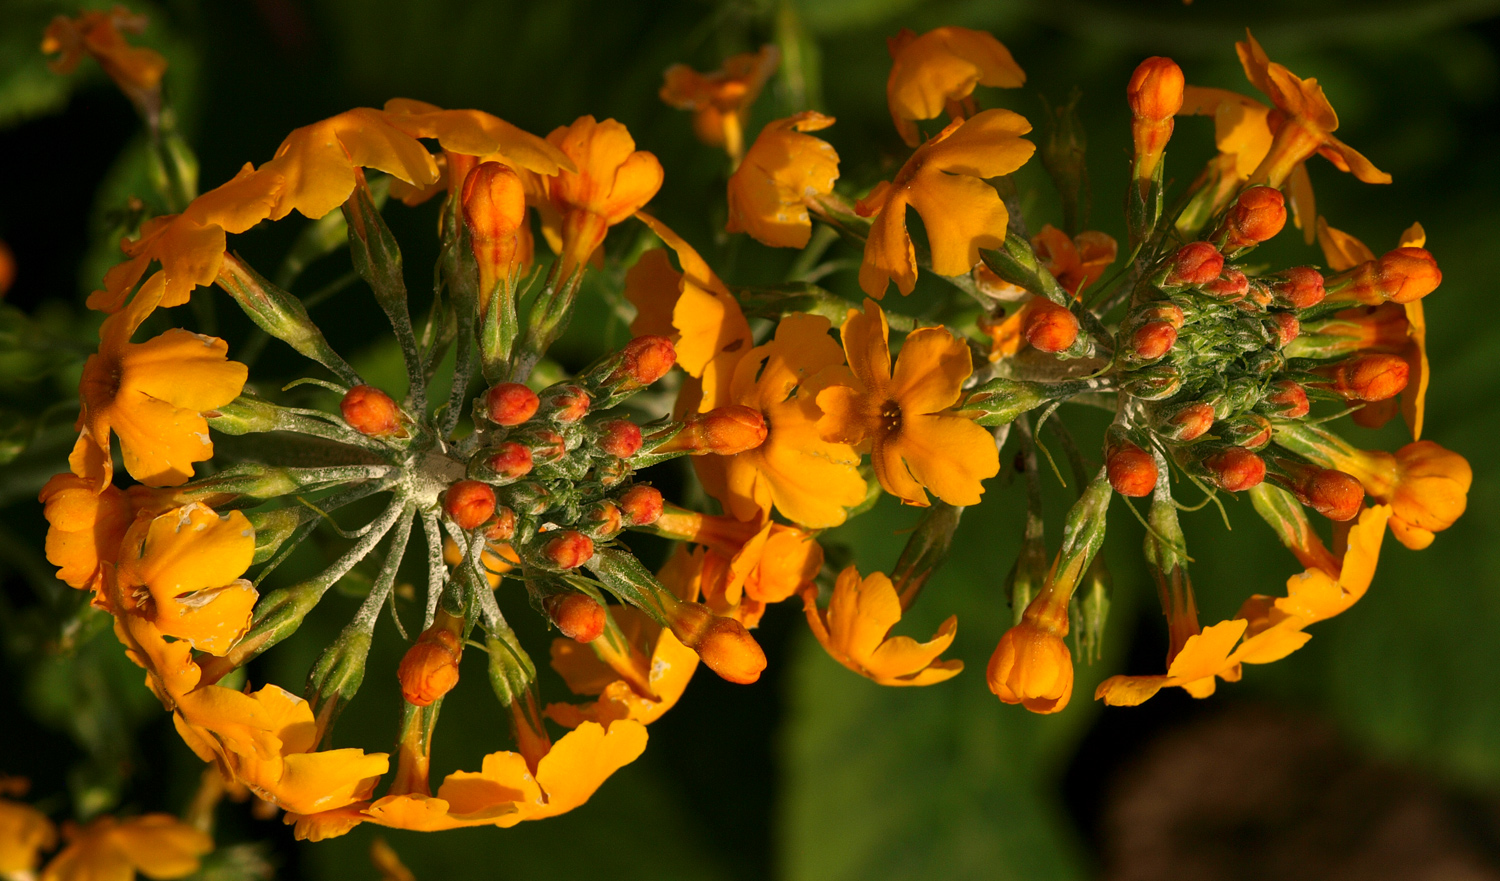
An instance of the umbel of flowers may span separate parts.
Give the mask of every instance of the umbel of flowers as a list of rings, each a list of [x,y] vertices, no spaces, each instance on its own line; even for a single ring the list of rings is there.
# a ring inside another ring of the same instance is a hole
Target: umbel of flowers
[[[750,106],[778,63],[774,49],[728,59],[720,72],[668,71],[662,98],[694,113],[694,131],[729,154],[728,229],[774,247],[805,249],[811,266],[838,236],[862,246],[858,303],[808,283],[760,291],[726,284],[692,245],[645,211],[665,173],[620,122],[586,116],[537,138],[489,114],[397,98],[293,130],[270,159],[199,195],[187,150],[164,125],[160,56],[128,46],[106,14],[54,23],[45,46],[68,68],[92,54],[143,109],[165,182],[187,193],[177,211],[143,221],[88,304],[106,313],[99,350],[84,367],[77,443],[65,471],[46,484],[47,554],[67,584],[89,591],[191,750],[278,808],[305,838],[336,836],[363,822],[420,830],[517,823],[570,811],[646,748],[647,726],[678,702],[700,662],[730,682],[754,683],[767,663],[752,634],[768,603],[799,600],[813,634],[838,664],[885,686],[926,686],[955,677],[953,617],[926,643],[891,633],[946,555],[965,508],[979,504],[1008,439],[1018,444],[1029,502],[1022,550],[1005,585],[1011,621],[986,671],[994,694],[1036,712],[1062,711],[1073,693],[1073,651],[1096,657],[1109,602],[1099,550],[1113,497],[1148,498],[1146,556],[1172,637],[1162,675],[1111,677],[1096,695],[1111,704],[1136,704],[1167,686],[1200,696],[1306,644],[1309,626],[1349,608],[1370,586],[1386,526],[1407,547],[1424,548],[1464,511],[1468,463],[1421,435],[1427,372],[1422,301],[1442,277],[1417,225],[1381,257],[1314,214],[1308,165],[1316,155],[1370,183],[1390,180],[1333,134],[1339,122],[1320,87],[1271,61],[1251,36],[1237,46],[1249,81],[1270,101],[1190,86],[1169,58],[1146,59],[1127,82],[1135,150],[1126,202],[1127,259],[1110,236],[1079,228],[1083,150],[1063,107],[1042,152],[1071,220],[1029,236],[1007,176],[1034,158],[1030,122],[1011,110],[980,106],[1026,76],[992,35],[953,27],[891,39],[890,112],[911,153],[890,178],[866,192],[841,191],[831,117],[806,109],[745,136]],[[1302,566],[1282,596],[1251,596],[1232,620],[1199,624],[1176,496],[1245,493]],[[408,378],[405,390],[375,388],[332,347],[292,288],[299,266],[342,245],[399,344]],[[256,389],[223,340],[163,326],[166,308],[226,295],[260,328],[316,365],[308,382],[337,394],[337,410],[289,406]],[[665,246],[633,250],[622,293],[636,309],[630,342],[568,376],[546,359],[571,319],[584,278],[621,259],[607,245],[621,227]],[[461,657],[478,650],[511,725],[479,768],[432,779],[430,759],[442,703],[461,693]],[[359,610],[316,661],[299,695],[272,684],[240,687],[245,664],[287,638],[365,558],[375,559]],[[335,747],[337,717],[361,687],[376,622],[388,606],[406,640],[390,754]],[[817,533],[867,509],[880,492],[923,510],[892,573],[827,566]],[[439,202],[439,253],[425,319],[414,321],[400,247],[383,218],[391,199],[411,205]],[[1236,135],[1166,210],[1165,152],[1180,114],[1207,114]],[[1044,423],[1069,450],[1080,488],[1055,552],[1046,545],[1037,452]],[[559,631],[547,654],[575,699],[549,702],[499,599],[520,593]],[[275,282],[232,252],[227,238],[299,213],[311,221]],[[290,552],[355,502],[369,500],[325,570],[289,584],[271,577]],[[922,325],[881,305],[892,283],[904,295],[926,274],[949,284],[951,325]],[[1288,216],[1323,244],[1325,264],[1263,269],[1253,250],[1283,231]],[[1346,410],[1366,426],[1403,415],[1414,440],[1394,453],[1356,449],[1326,419]],[[645,468],[685,456],[716,511],[695,511],[664,499]],[[1069,401],[1107,407],[1115,417],[1104,437],[1082,451],[1052,414]],[[395,600],[398,570],[419,531],[426,587],[408,632]],[[630,531],[652,532],[677,544],[655,574],[631,552]],[[655,411],[636,394],[660,383],[676,400]],[[1326,543],[1306,510],[1334,522]],[[453,382],[433,383],[445,357],[453,361]],[[238,436],[228,455],[215,453],[216,436]],[[963,330],[977,306],[985,338]]]

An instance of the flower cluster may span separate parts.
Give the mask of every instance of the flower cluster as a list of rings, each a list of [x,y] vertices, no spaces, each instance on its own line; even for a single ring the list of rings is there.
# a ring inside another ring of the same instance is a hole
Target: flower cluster
[[[891,177],[865,192],[838,192],[839,153],[820,136],[835,120],[807,108],[766,124],[745,149],[749,110],[779,62],[775,48],[730,58],[718,73],[669,69],[661,98],[693,113],[699,139],[728,151],[727,230],[817,261],[839,236],[863,246],[854,301],[805,281],[769,290],[730,286],[686,239],[644,210],[664,181],[662,165],[617,121],[583,117],[541,139],[479,110],[446,110],[407,98],[349,111],[291,132],[271,159],[141,225],[88,304],[108,314],[80,384],[81,409],[70,469],[46,484],[47,554],[69,586],[89,591],[191,750],[319,840],[367,823],[422,830],[509,825],[571,811],[646,747],[647,727],[680,700],[700,661],[729,682],[754,683],[768,662],[752,634],[768,604],[799,599],[813,635],[840,665],[883,686],[928,686],[959,674],[953,617],[925,644],[892,632],[947,555],[964,508],[980,504],[1009,438],[1019,445],[1030,505],[1022,552],[1006,584],[1013,617],[988,666],[989,688],[1037,713],[1063,710],[1072,695],[1071,631],[1082,653],[1095,655],[1109,602],[1099,549],[1112,496],[1151,497],[1146,552],[1172,633],[1165,675],[1110,678],[1098,691],[1109,704],[1137,704],[1166,685],[1204,696],[1247,664],[1274,661],[1307,642],[1306,627],[1345,610],[1369,588],[1386,524],[1407,547],[1423,548],[1462,513],[1470,477],[1463,458],[1423,439],[1392,453],[1359,450],[1326,427],[1341,408],[1374,425],[1400,412],[1419,439],[1427,374],[1421,301],[1442,278],[1417,226],[1382,258],[1314,215],[1305,163],[1316,152],[1365,181],[1389,180],[1332,134],[1338,121],[1320,88],[1270,61],[1252,37],[1238,47],[1249,78],[1275,105],[1188,86],[1170,59],[1147,59],[1127,86],[1135,148],[1125,266],[1114,238],[1065,223],[1028,237],[1008,176],[1034,157],[1030,122],[1006,108],[980,109],[978,87],[1019,87],[1026,75],[994,36],[957,27],[893,37],[887,97],[899,136],[913,149]],[[274,282],[228,250],[227,238],[298,212],[311,221],[296,246],[298,267],[346,242],[353,269],[390,323],[409,381],[401,394],[369,384],[326,340],[286,270]],[[1233,620],[1200,628],[1174,494],[1189,485],[1208,495],[1244,492],[1304,566],[1283,597],[1252,596]],[[377,619],[389,606],[404,637],[397,576],[418,525],[426,552],[426,592],[397,676],[402,703],[391,755],[333,746],[337,716],[361,687]],[[299,408],[260,392],[222,340],[171,327],[139,343],[135,336],[214,285],[260,328],[322,369],[302,383],[335,393],[337,406]],[[440,706],[458,693],[470,650],[480,651],[511,731],[476,771],[452,771],[433,789],[430,764]],[[338,582],[364,596],[358,611],[313,665],[302,697],[270,684],[241,687],[244,665],[292,635]],[[869,509],[881,492],[923,511],[892,573],[830,566],[819,533]],[[570,372],[551,358],[588,279],[613,284],[636,311],[628,344]],[[382,213],[391,198],[413,207],[437,199],[439,252],[425,323],[414,321],[399,246]],[[118,14],[55,24],[47,39],[68,66],[87,51],[160,111],[159,70],[117,38],[72,37],[114,27]],[[1037,455],[1044,422],[1063,439],[1081,484],[1055,557],[1045,547]],[[1163,169],[1177,114],[1214,114],[1221,153],[1166,213]],[[261,592],[280,562],[335,514],[371,497],[382,501],[316,576]],[[576,699],[544,702],[533,662],[500,606],[510,584],[558,631],[548,655]],[[1291,217],[1323,242],[1327,266],[1266,270],[1248,256],[1282,229]],[[1114,412],[1094,469],[1052,413],[1068,401]],[[928,326],[880,305],[891,283],[908,295],[926,275],[959,292]],[[666,501],[646,469],[684,456],[717,514]],[[1068,201],[1078,202],[1082,144],[1050,136],[1043,156]],[[655,574],[634,554],[632,530],[676,542]],[[1336,521],[1330,550],[1304,508]],[[216,454],[214,434],[244,439]],[[433,383],[446,356],[453,382]],[[369,557],[373,578],[349,577]]]

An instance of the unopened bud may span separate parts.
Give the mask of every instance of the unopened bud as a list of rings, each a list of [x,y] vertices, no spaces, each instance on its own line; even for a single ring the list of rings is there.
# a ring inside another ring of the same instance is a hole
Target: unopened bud
[[[404,419],[400,409],[391,397],[383,391],[372,386],[360,385],[350,389],[341,401],[340,408],[345,422],[357,431],[371,437],[406,437],[407,433],[403,426]]]
[[[1279,345],[1283,348],[1287,346],[1299,336],[1301,331],[1301,322],[1292,312],[1275,312],[1270,314],[1268,319],[1275,334]]]
[[[487,484],[474,480],[462,480],[450,485],[444,497],[444,508],[449,517],[463,530],[472,530],[485,523],[493,515],[496,508],[496,496],[494,490]]]
[[[1076,316],[1068,309],[1043,298],[1037,298],[1028,305],[1023,331],[1026,341],[1039,351],[1050,353],[1059,353],[1071,347],[1079,335],[1080,325]]]
[[[1165,356],[1175,344],[1178,336],[1177,328],[1165,321],[1151,321],[1137,327],[1131,335],[1127,353],[1132,360],[1140,362],[1154,361]]]
[[[528,448],[534,467],[553,463],[563,458],[567,452],[567,442],[563,435],[555,431],[539,427],[529,427],[511,435],[512,440]]]
[[[588,562],[594,556],[594,543],[586,534],[573,530],[562,530],[546,538],[541,548],[541,556],[550,564],[556,568],[566,570],[578,568]]]
[[[604,488],[609,489],[619,485],[632,474],[633,470],[629,463],[622,459],[613,458],[596,462],[590,474],[591,479]]]
[[[581,593],[567,593],[548,596],[543,603],[549,619],[566,637],[580,643],[592,642],[602,634],[606,623],[605,609],[593,599]]]
[[[508,541],[515,536],[517,518],[514,511],[504,506],[498,506],[493,518],[485,529],[484,537],[491,541]]]
[[[614,538],[624,527],[624,518],[620,507],[611,501],[599,501],[589,506],[584,512],[579,524],[590,538],[598,540],[608,540]]]
[[[1065,708],[1071,697],[1074,675],[1071,654],[1061,634],[1028,618],[1005,632],[992,655],[987,668],[987,682],[991,691],[1005,704],[1020,704],[1035,713],[1055,713]]]
[[[507,166],[497,162],[484,162],[469,172],[463,184],[462,197],[462,212],[479,270],[482,299],[498,284],[509,279],[515,270],[521,251],[518,232],[527,219],[524,186],[518,174]]]
[[[502,383],[488,390],[485,400],[487,418],[498,425],[509,427],[520,425],[530,419],[537,411],[540,401],[536,393],[524,385],[517,383]]]
[[[1160,400],[1169,397],[1181,389],[1182,379],[1176,368],[1168,364],[1155,366],[1133,371],[1127,374],[1121,384],[1121,389],[1132,396],[1144,400]]]
[[[537,516],[548,511],[552,504],[551,494],[545,486],[535,481],[522,481],[501,489],[501,496],[508,507],[512,508],[518,516]]]
[[[1320,272],[1312,267],[1303,266],[1288,269],[1269,280],[1274,302],[1278,305],[1294,309],[1304,309],[1318,304],[1326,297],[1324,277]]]
[[[1344,472],[1288,459],[1276,459],[1277,471],[1271,475],[1274,482],[1291,492],[1301,502],[1329,519],[1342,522],[1354,519],[1362,509],[1366,492],[1358,479]]]
[[[1240,269],[1233,267],[1227,267],[1219,278],[1202,285],[1200,289],[1203,293],[1217,300],[1227,303],[1237,302],[1245,298],[1250,288],[1248,278]]]
[[[415,706],[425,707],[444,696],[455,687],[459,679],[459,664],[463,646],[457,634],[446,627],[436,625],[423,633],[405,654],[399,666],[397,673],[404,699]]]
[[[1315,371],[1329,378],[1329,382],[1320,385],[1351,401],[1378,402],[1394,397],[1406,388],[1409,378],[1410,366],[1402,357],[1388,354],[1367,354],[1344,360],[1321,368]]]
[[[1306,393],[1300,384],[1292,380],[1281,380],[1273,383],[1257,408],[1268,415],[1276,418],[1291,419],[1300,419],[1310,411],[1310,403]]]
[[[576,423],[588,413],[592,402],[587,392],[577,385],[560,385],[544,391],[541,399],[542,409],[553,421],[563,424]]]
[[[668,373],[676,361],[675,348],[670,340],[662,336],[644,335],[631,340],[620,353],[620,363],[607,381],[612,385],[625,389],[637,389],[650,385]]]
[[[1181,406],[1166,408],[1159,412],[1156,418],[1158,433],[1167,439],[1178,442],[1186,442],[1194,440],[1207,433],[1212,427],[1216,418],[1214,407],[1210,404],[1203,402],[1194,402]]]
[[[1176,252],[1169,263],[1166,277],[1163,284],[1172,287],[1195,286],[1209,283],[1219,278],[1224,268],[1224,257],[1217,247],[1208,242],[1198,241],[1184,246]]]
[[[684,601],[670,612],[669,625],[674,635],[686,646],[694,650],[708,667],[724,679],[739,684],[749,684],[758,680],[767,663],[763,650],[740,622],[730,618],[715,616],[705,605]]]
[[[1383,302],[1403,304],[1417,301],[1436,289],[1442,281],[1442,274],[1432,254],[1423,248],[1402,247],[1393,250],[1374,261],[1369,261],[1328,280],[1330,298],[1342,301],[1355,301],[1368,305],[1377,305]]]
[[[641,429],[635,423],[625,419],[617,419],[605,422],[599,425],[601,433],[598,443],[601,450],[609,455],[624,459],[631,457],[641,448],[643,440]]]
[[[1250,489],[1263,481],[1266,473],[1266,467],[1263,459],[1253,452],[1239,447],[1227,447],[1204,458],[1202,462],[1214,484],[1225,491],[1238,492]]]
[[[1158,477],[1158,468],[1153,456],[1137,445],[1112,432],[1106,440],[1106,468],[1109,482],[1115,491],[1130,497],[1146,497],[1154,490]]]
[[[760,446],[766,438],[768,430],[764,417],[759,411],[742,405],[729,405],[690,417],[676,435],[654,450],[659,453],[688,452],[697,455],[705,454],[734,455]]]
[[[1161,301],[1143,304],[1133,309],[1126,320],[1126,324],[1137,325],[1153,321],[1161,321],[1167,323],[1177,330],[1181,329],[1185,322],[1186,316],[1181,306],[1169,301]]]
[[[662,515],[664,504],[663,495],[653,487],[642,484],[634,484],[616,500],[624,516],[626,523],[631,526],[645,526],[656,522]]]
[[[528,447],[520,443],[509,441],[498,445],[491,450],[485,460],[487,466],[497,475],[503,479],[513,481],[525,476],[532,470],[534,463],[531,451]]]
[[[1252,247],[1272,238],[1280,232],[1286,221],[1287,214],[1284,195],[1277,189],[1267,186],[1253,186],[1244,190],[1226,215],[1212,238],[1228,253]]]
[[[1151,180],[1173,131],[1174,117],[1182,106],[1185,80],[1180,67],[1170,59],[1162,57],[1147,58],[1137,67],[1127,87],[1127,98],[1132,114],[1135,179],[1143,182]]]
[[[1268,419],[1258,414],[1246,413],[1235,417],[1225,423],[1222,433],[1224,440],[1237,446],[1254,451],[1262,449],[1269,444],[1272,438],[1273,428]]]

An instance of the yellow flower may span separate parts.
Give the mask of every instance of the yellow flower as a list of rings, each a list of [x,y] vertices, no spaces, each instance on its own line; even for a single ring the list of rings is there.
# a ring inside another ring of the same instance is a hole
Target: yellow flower
[[[843,354],[828,333],[830,322],[820,316],[794,314],[783,316],[771,341],[744,353],[735,366],[732,381],[717,401],[710,398],[705,388],[704,408],[741,404],[763,414],[768,434],[759,446],[731,456],[696,456],[693,462],[705,487],[738,520],[759,520],[774,507],[790,520],[807,528],[827,528],[845,522],[847,509],[866,498],[866,483],[858,473],[859,454],[844,442],[823,440],[819,434],[817,396],[824,387],[844,379]]]
[[[893,62],[887,85],[888,104],[895,126],[908,146],[917,147],[921,136],[914,121],[935,118],[945,111],[955,120],[974,114],[975,103],[971,96],[976,85],[1017,89],[1025,83],[1025,75],[1005,46],[988,33],[959,27],[941,27],[918,36],[906,28],[887,42]]]
[[[7,877],[23,876],[28,878],[37,865],[40,850],[49,850],[56,845],[57,834],[55,826],[48,817],[29,805],[0,798],[0,876]]]
[[[573,162],[577,171],[562,169],[550,182],[550,199],[562,216],[560,278],[566,278],[588,261],[604,240],[608,228],[621,222],[648,203],[662,185],[663,169],[654,154],[635,150],[635,142],[624,125],[612,119],[599,123],[591,116],[583,116],[571,125],[554,130],[547,139]]]
[[[704,515],[670,506],[652,526],[661,535],[702,545],[703,551],[689,555],[684,548],[671,560],[682,568],[694,579],[704,595],[703,601],[715,614],[733,617],[749,628],[757,625],[767,603],[782,602],[811,584],[825,561],[822,548],[810,533],[795,526],[777,523],[769,519],[741,521],[729,516]]]
[[[1085,231],[1072,238],[1048,223],[1032,240],[1033,248],[1048,270],[1064,288],[1076,297],[1086,288],[1101,277],[1118,255],[1118,243],[1105,232]]]
[[[998,455],[991,433],[950,409],[962,396],[962,385],[973,370],[967,344],[944,328],[921,328],[908,335],[892,372],[886,319],[879,306],[867,299],[864,314],[851,310],[841,330],[845,351],[857,385],[829,387],[817,395],[823,414],[818,421],[818,433],[826,440],[854,444],[868,442],[876,474],[883,488],[909,504],[924,506],[929,502],[924,487],[949,504],[963,506],[978,504],[983,490],[982,481],[999,473]]]
[[[226,360],[226,342],[174,328],[142,344],[130,343],[130,337],[154,306],[161,286],[154,291],[143,290],[128,309],[110,316],[102,325],[100,351],[85,362],[80,383],[81,411],[78,424],[82,431],[74,456],[74,472],[96,480],[101,489],[111,481],[110,441],[112,432],[119,435],[126,470],[136,479],[155,486],[178,486],[191,478],[193,463],[209,459],[214,451],[203,412],[229,403],[239,395],[248,373],[244,364]]]
[[[1255,596],[1247,600],[1236,617],[1211,626],[1190,637],[1171,661],[1165,676],[1113,676],[1099,685],[1094,696],[1112,706],[1134,706],[1146,701],[1164,687],[1181,687],[1196,698],[1210,697],[1216,689],[1216,677],[1232,682],[1241,677],[1240,665],[1272,663],[1303,646],[1311,637],[1303,628],[1344,612],[1364,595],[1373,579],[1390,507],[1380,506],[1364,510],[1349,536],[1349,546],[1337,576],[1314,566],[1288,579],[1286,598]]]
[[[157,813],[119,820],[109,816],[99,817],[84,827],[71,831],[71,843],[49,862],[40,877],[42,881],[130,881],[138,871],[154,879],[176,879],[198,871],[201,857],[213,849],[212,838],[168,814]]]
[[[1011,111],[996,109],[982,112],[965,121],[956,120],[917,149],[890,182],[883,182],[856,206],[860,216],[874,217],[860,271],[860,287],[870,296],[881,298],[892,279],[903,294],[909,294],[916,284],[917,270],[915,251],[906,224],[906,207],[913,207],[923,220],[931,251],[931,269],[939,275],[956,276],[968,273],[979,261],[979,249],[998,247],[1004,240],[1009,213],[996,190],[983,179],[1009,174],[1022,166],[1032,155],[1036,146],[1020,137],[1032,129],[1028,121]]]
[[[39,501],[44,504],[44,515],[49,524],[45,548],[47,560],[60,568],[56,577],[75,588],[97,588],[103,575],[102,564],[114,564],[118,558],[121,542],[134,516],[131,504],[124,493],[112,485],[103,486],[102,492],[92,480],[69,473],[54,475],[40,491]]]
[[[811,236],[810,206],[817,207],[819,199],[830,194],[839,175],[837,151],[825,141],[804,133],[825,129],[834,123],[834,118],[812,111],[805,111],[794,116],[767,123],[728,183],[728,232],[745,232],[767,246],[804,248]]]
[[[682,696],[699,663],[698,655],[679,641],[669,629],[656,625],[636,610],[614,607],[611,612],[619,627],[618,633],[607,632],[586,647],[568,639],[554,639],[551,663],[575,694],[597,695],[597,700],[582,704],[556,703],[546,706],[547,717],[566,727],[575,728],[585,722],[593,722],[607,726],[621,718],[645,724],[653,723],[674,706]],[[629,656],[642,659],[641,669],[630,671],[629,681],[596,654],[599,649],[613,659],[625,657],[627,653],[614,651],[607,645],[593,645],[619,637],[630,644]],[[654,634],[654,642],[649,657],[639,653],[636,647]]]
[[[75,70],[84,55],[92,56],[122,91],[136,103],[145,106],[158,90],[167,65],[165,58],[152,49],[130,46],[120,32],[141,34],[148,22],[144,16],[134,15],[123,6],[117,5],[107,12],[101,10],[84,12],[74,18],[61,15],[55,17],[45,30],[41,50],[48,54],[60,53],[58,58],[48,62],[54,73],[67,74]]]
[[[245,515],[235,510],[221,517],[202,503],[193,503],[154,517],[141,515],[124,535],[117,572],[125,602],[152,621],[163,635],[187,641],[195,649],[222,657],[248,629],[258,593],[242,576],[251,564],[255,546],[254,531]]]
[[[679,63],[667,69],[659,95],[664,102],[675,108],[694,111],[694,131],[700,141],[711,146],[723,146],[733,162],[738,163],[743,149],[743,127],[752,105],[766,82],[779,64],[780,54],[774,45],[765,45],[758,52],[737,54],[726,59],[720,70],[705,75]]]
[[[899,622],[903,610],[894,586],[885,574],[877,572],[863,578],[852,564],[838,575],[828,609],[818,609],[816,587],[804,588],[802,595],[809,628],[831,657],[849,669],[881,685],[894,686],[917,686],[935,684],[957,675],[964,668],[961,660],[936,660],[951,645],[956,633],[956,617],[949,616],[930,641],[921,644],[906,636],[889,636],[890,630]]]

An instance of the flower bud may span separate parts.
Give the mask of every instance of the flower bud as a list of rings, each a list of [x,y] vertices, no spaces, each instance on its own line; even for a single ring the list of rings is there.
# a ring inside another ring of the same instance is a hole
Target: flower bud
[[[520,425],[530,419],[537,411],[540,401],[536,393],[524,385],[517,383],[503,383],[489,389],[485,396],[487,418],[495,424],[508,427]]]
[[[1155,420],[1158,432],[1161,436],[1171,441],[1184,442],[1195,440],[1208,432],[1212,427],[1216,418],[1214,407],[1210,404],[1203,402],[1193,402],[1188,404],[1164,409],[1158,412]]]
[[[990,690],[1003,702],[1009,704],[1019,703],[1034,713],[1055,713],[1065,708],[1071,697],[1074,676],[1071,655],[1062,635],[1029,618],[1006,631],[992,655],[987,668],[987,680]]]
[[[1331,298],[1341,301],[1355,301],[1368,305],[1390,302],[1404,304],[1417,301],[1433,291],[1441,284],[1442,274],[1433,256],[1425,249],[1413,247],[1401,247],[1388,252],[1377,260],[1361,264],[1328,281]]]
[[[532,470],[534,464],[531,450],[523,444],[509,441],[494,446],[485,461],[487,466],[500,477],[512,481],[517,480],[526,475]]]
[[[425,707],[447,694],[458,682],[462,643],[457,634],[447,626],[435,624],[431,629],[424,631],[404,655],[397,672],[403,696],[407,702],[420,707]]]
[[[653,383],[668,373],[676,361],[675,348],[670,340],[662,336],[644,335],[632,339],[621,352],[619,365],[607,380],[610,385],[626,390],[643,388]]]
[[[1184,311],[1178,304],[1168,301],[1160,301],[1144,304],[1133,309],[1127,319],[1126,324],[1138,325],[1153,321],[1162,321],[1167,323],[1176,330],[1180,330],[1184,325],[1186,317]]]
[[[1121,389],[1132,396],[1144,400],[1159,400],[1169,397],[1181,389],[1182,379],[1176,368],[1169,365],[1159,365],[1127,373],[1121,384]]]
[[[1238,492],[1250,489],[1263,481],[1266,473],[1265,461],[1255,453],[1239,447],[1226,447],[1204,458],[1201,463],[1206,468],[1213,483],[1220,488],[1229,492]]]
[[[575,530],[561,530],[547,537],[541,548],[541,556],[551,565],[564,570],[575,569],[587,563],[594,556],[594,543],[588,536]]]
[[[1410,368],[1409,364],[1399,356],[1387,354],[1365,354],[1319,368],[1316,372],[1329,378],[1329,383],[1319,385],[1332,391],[1349,401],[1377,402],[1392,398],[1405,389],[1408,383]]]
[[[1295,495],[1300,502],[1332,520],[1343,522],[1354,519],[1362,509],[1365,491],[1357,478],[1344,472],[1288,459],[1277,458],[1277,470],[1271,474],[1273,481]]]
[[[1243,191],[1228,211],[1212,238],[1226,253],[1253,247],[1272,238],[1280,232],[1286,221],[1287,214],[1284,196],[1279,190],[1268,186],[1252,186]]]
[[[588,413],[592,402],[590,397],[584,389],[576,385],[560,385],[544,390],[541,397],[541,411],[554,421],[564,425],[576,423]]]
[[[1133,361],[1144,362],[1155,361],[1166,355],[1175,344],[1178,336],[1177,328],[1165,321],[1151,321],[1137,327],[1131,335],[1127,354]]]
[[[608,489],[617,486],[633,474],[633,470],[629,463],[622,459],[616,458],[612,458],[596,462],[589,476],[603,488]]]
[[[1178,250],[1171,259],[1166,277],[1163,284],[1172,287],[1195,286],[1212,282],[1222,274],[1224,267],[1224,256],[1212,243],[1199,241],[1187,244]]]
[[[566,593],[548,596],[543,602],[548,617],[566,637],[580,643],[592,642],[602,634],[606,623],[605,608],[593,599],[581,593]]]
[[[1068,309],[1043,298],[1038,297],[1028,304],[1023,331],[1027,342],[1040,351],[1048,353],[1061,352],[1071,347],[1079,335],[1080,325],[1076,316]]]
[[[1114,432],[1107,434],[1106,447],[1106,468],[1109,482],[1115,491],[1130,497],[1146,497],[1154,490],[1158,477],[1158,469],[1154,457],[1137,445]]]
[[[1213,280],[1202,285],[1199,289],[1206,295],[1226,303],[1234,303],[1244,299],[1248,292],[1250,287],[1248,279],[1242,271],[1234,267],[1227,267],[1220,278]]]
[[[511,435],[514,442],[521,444],[528,448],[533,466],[549,465],[561,459],[567,454],[567,442],[563,435],[555,431],[539,427],[529,427]]]
[[[732,455],[759,447],[769,433],[764,417],[759,411],[742,405],[729,405],[689,417],[677,434],[653,451],[660,453],[687,452],[697,455],[705,454]]]
[[[485,523],[493,514],[496,508],[496,496],[494,490],[487,484],[474,480],[462,480],[450,485],[444,497],[444,508],[449,517],[463,530],[472,530]]]
[[[616,419],[599,424],[601,435],[598,442],[599,448],[609,455],[624,459],[631,457],[641,448],[643,440],[641,429],[635,423],[625,419]]]
[[[1302,325],[1296,315],[1290,312],[1273,312],[1268,317],[1279,344],[1283,348],[1288,345],[1300,335]]]
[[[1292,380],[1279,380],[1271,385],[1267,393],[1256,409],[1272,417],[1286,419],[1300,419],[1310,411],[1310,404],[1305,391],[1298,383]]]
[[[1132,128],[1135,178],[1139,181],[1151,181],[1173,131],[1174,117],[1182,106],[1185,81],[1180,67],[1169,58],[1153,57],[1145,60],[1135,70],[1127,87],[1127,98],[1132,114]]]
[[[550,509],[552,502],[551,494],[545,486],[535,481],[522,481],[501,489],[501,495],[506,505],[514,510],[518,516],[538,516]]]
[[[394,400],[382,390],[369,385],[360,385],[352,388],[346,393],[340,404],[341,412],[346,423],[357,431],[371,437],[406,437],[407,433],[403,426],[404,417]]]
[[[695,602],[682,602],[670,612],[669,625],[674,635],[686,646],[694,650],[708,667],[724,679],[740,684],[749,684],[757,681],[767,662],[763,650],[740,622],[730,618],[715,616],[707,607]]]
[[[481,299],[486,299],[497,284],[508,281],[515,271],[521,252],[518,232],[526,221],[526,208],[524,186],[519,175],[509,167],[497,162],[484,162],[469,172],[464,180],[461,200],[463,217],[469,233],[472,249],[479,268]]]
[[[1247,413],[1235,417],[1225,423],[1221,435],[1226,441],[1240,447],[1254,451],[1260,450],[1269,444],[1272,438],[1273,428],[1269,420],[1259,414]]]
[[[508,541],[515,536],[517,518],[514,511],[504,506],[498,506],[493,518],[485,529],[484,536],[487,540],[501,542]]]
[[[624,518],[620,507],[612,501],[600,501],[592,504],[584,512],[579,522],[584,531],[590,538],[602,541],[612,539],[624,528]]]
[[[662,515],[664,504],[663,495],[653,487],[642,484],[636,484],[627,489],[616,501],[624,516],[626,523],[631,526],[645,526],[655,523]]]
[[[1277,305],[1294,309],[1304,309],[1319,304],[1326,295],[1324,278],[1320,272],[1312,267],[1303,266],[1290,268],[1269,279],[1273,300]]]

